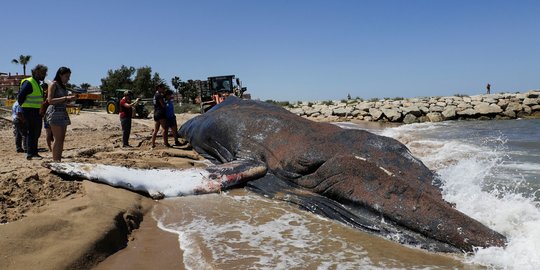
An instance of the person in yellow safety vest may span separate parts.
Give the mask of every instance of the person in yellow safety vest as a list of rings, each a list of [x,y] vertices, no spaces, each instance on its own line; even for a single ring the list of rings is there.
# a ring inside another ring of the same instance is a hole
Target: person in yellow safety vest
[[[38,153],[38,141],[41,134],[42,124],[42,117],[40,114],[40,110],[41,106],[44,101],[43,90],[40,85],[40,82],[44,80],[47,74],[48,67],[38,64],[32,71],[32,77],[26,78],[21,81],[19,93],[17,99],[23,111],[24,121],[26,124],[27,131],[26,138],[27,142],[26,157],[28,160],[35,159],[43,159]]]

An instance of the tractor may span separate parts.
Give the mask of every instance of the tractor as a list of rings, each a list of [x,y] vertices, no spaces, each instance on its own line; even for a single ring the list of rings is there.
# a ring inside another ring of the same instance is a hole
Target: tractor
[[[111,114],[115,114],[119,113],[119,103],[122,98],[125,91],[128,91],[128,89],[116,89],[113,96],[109,97],[106,104],[106,109],[107,113]],[[147,118],[149,114],[149,112],[146,108],[145,106],[145,102],[139,102],[135,107],[135,111],[137,119],[138,118]],[[129,92],[133,93],[130,89]],[[133,96],[132,98],[131,96],[132,100],[134,100]]]
[[[241,82],[239,78],[235,78],[235,75],[228,75],[224,76],[220,76],[208,77],[208,81],[201,81],[201,84],[196,88],[199,88],[201,114],[207,111],[214,106],[220,103],[227,97],[231,95],[234,95],[238,97],[243,98],[249,99],[249,94],[244,94],[247,89],[246,87],[242,87]]]

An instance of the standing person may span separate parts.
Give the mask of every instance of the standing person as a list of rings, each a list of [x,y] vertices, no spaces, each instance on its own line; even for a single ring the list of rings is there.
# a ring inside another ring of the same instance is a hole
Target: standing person
[[[47,121],[46,118],[46,111],[49,105],[47,95],[48,97],[48,84],[44,82],[41,86],[44,91],[45,100],[40,110],[40,114],[43,118],[43,125],[46,132],[46,141],[49,151],[52,152],[52,143],[54,139],[50,126]]]
[[[18,153],[22,153],[26,152],[27,147],[26,136],[26,130],[24,118],[22,110],[18,103],[18,101],[15,101],[12,107],[12,112],[13,124],[15,140],[16,150]],[[24,147],[23,149],[23,145],[24,143]]]
[[[71,124],[69,116],[66,110],[67,103],[76,99],[76,96],[69,95],[66,86],[69,81],[71,73],[70,69],[66,67],[60,67],[57,72],[53,81],[49,87],[48,92],[48,98],[49,105],[46,112],[46,119],[51,129],[54,139],[52,150],[53,161],[60,162],[61,160],[67,126]]]
[[[159,133],[160,126],[164,128],[163,137],[165,147],[170,147],[168,140],[167,128],[166,119],[166,109],[165,111],[166,105],[164,96],[165,88],[165,84],[160,84],[156,86],[156,90],[153,101],[154,105],[154,115],[155,127],[152,136],[152,148],[155,148],[155,142],[158,131]]]
[[[168,127],[166,132],[169,132],[169,128],[172,132],[174,137],[175,142],[175,146],[180,146],[181,144],[178,139],[178,132],[176,116],[174,110],[174,98],[173,93],[171,90],[167,90],[165,95],[166,103],[166,117],[167,127]]]
[[[490,94],[490,90],[491,86],[488,82],[486,86],[487,94]]]
[[[138,97],[133,103],[131,100],[131,92],[128,90],[126,90],[123,95],[123,97],[120,102],[120,111],[119,115],[122,129],[122,137],[123,147],[127,148],[132,146],[129,145],[129,139],[131,128],[133,112],[133,107],[140,101]]]
[[[40,114],[40,109],[44,100],[43,91],[39,83],[39,82],[44,80],[47,74],[48,67],[38,64],[32,71],[32,77],[26,78],[21,81],[19,93],[17,99],[19,105],[21,106],[26,126],[26,143],[27,147],[26,150],[27,154],[26,157],[29,161],[33,158],[38,159],[43,159],[38,153],[38,141],[41,134],[42,124],[42,117]]]

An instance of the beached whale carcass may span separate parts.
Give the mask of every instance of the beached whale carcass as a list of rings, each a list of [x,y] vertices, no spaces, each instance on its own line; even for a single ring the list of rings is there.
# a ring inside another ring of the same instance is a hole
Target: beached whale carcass
[[[282,108],[261,102],[243,100],[232,97],[207,112],[186,122],[179,130],[180,135],[188,140],[196,151],[216,164],[205,169],[195,177],[182,176],[180,172],[171,172],[179,175],[164,187],[156,186],[146,189],[153,194],[163,193],[167,196],[213,192],[247,182],[248,188],[261,194],[295,203],[308,210],[343,222],[364,230],[401,242],[436,251],[472,251],[473,247],[502,246],[506,243],[505,237],[455,209],[452,205],[442,199],[441,191],[432,184],[436,177],[421,161],[411,155],[407,148],[396,140],[360,130],[347,130],[331,124],[314,122],[295,115]],[[111,179],[133,189],[138,185],[131,179],[115,179],[106,173],[96,177],[96,170],[88,169],[80,176],[110,183]],[[52,170],[62,173],[61,165],[50,164]],[[185,190],[174,191],[175,185],[184,186]],[[70,169],[72,174],[80,165]]]

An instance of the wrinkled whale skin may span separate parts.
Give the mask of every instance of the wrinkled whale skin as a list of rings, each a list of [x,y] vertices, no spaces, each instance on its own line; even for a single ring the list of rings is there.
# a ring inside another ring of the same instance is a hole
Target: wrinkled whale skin
[[[231,97],[209,111],[186,122],[179,130],[179,135],[188,140],[195,151],[217,164],[231,162],[235,160],[266,164],[268,179],[279,179],[285,182],[291,190],[300,188],[333,200],[350,209],[359,209],[366,210],[418,234],[450,245],[462,251],[472,251],[474,247],[504,246],[507,241],[505,237],[457,210],[449,203],[443,200],[440,189],[432,184],[436,179],[436,175],[410,153],[406,146],[396,140],[361,130],[344,129],[332,124],[314,122],[296,115],[284,109],[264,102],[243,100]],[[264,187],[251,186],[265,194]],[[268,187],[272,185],[260,185]]]

